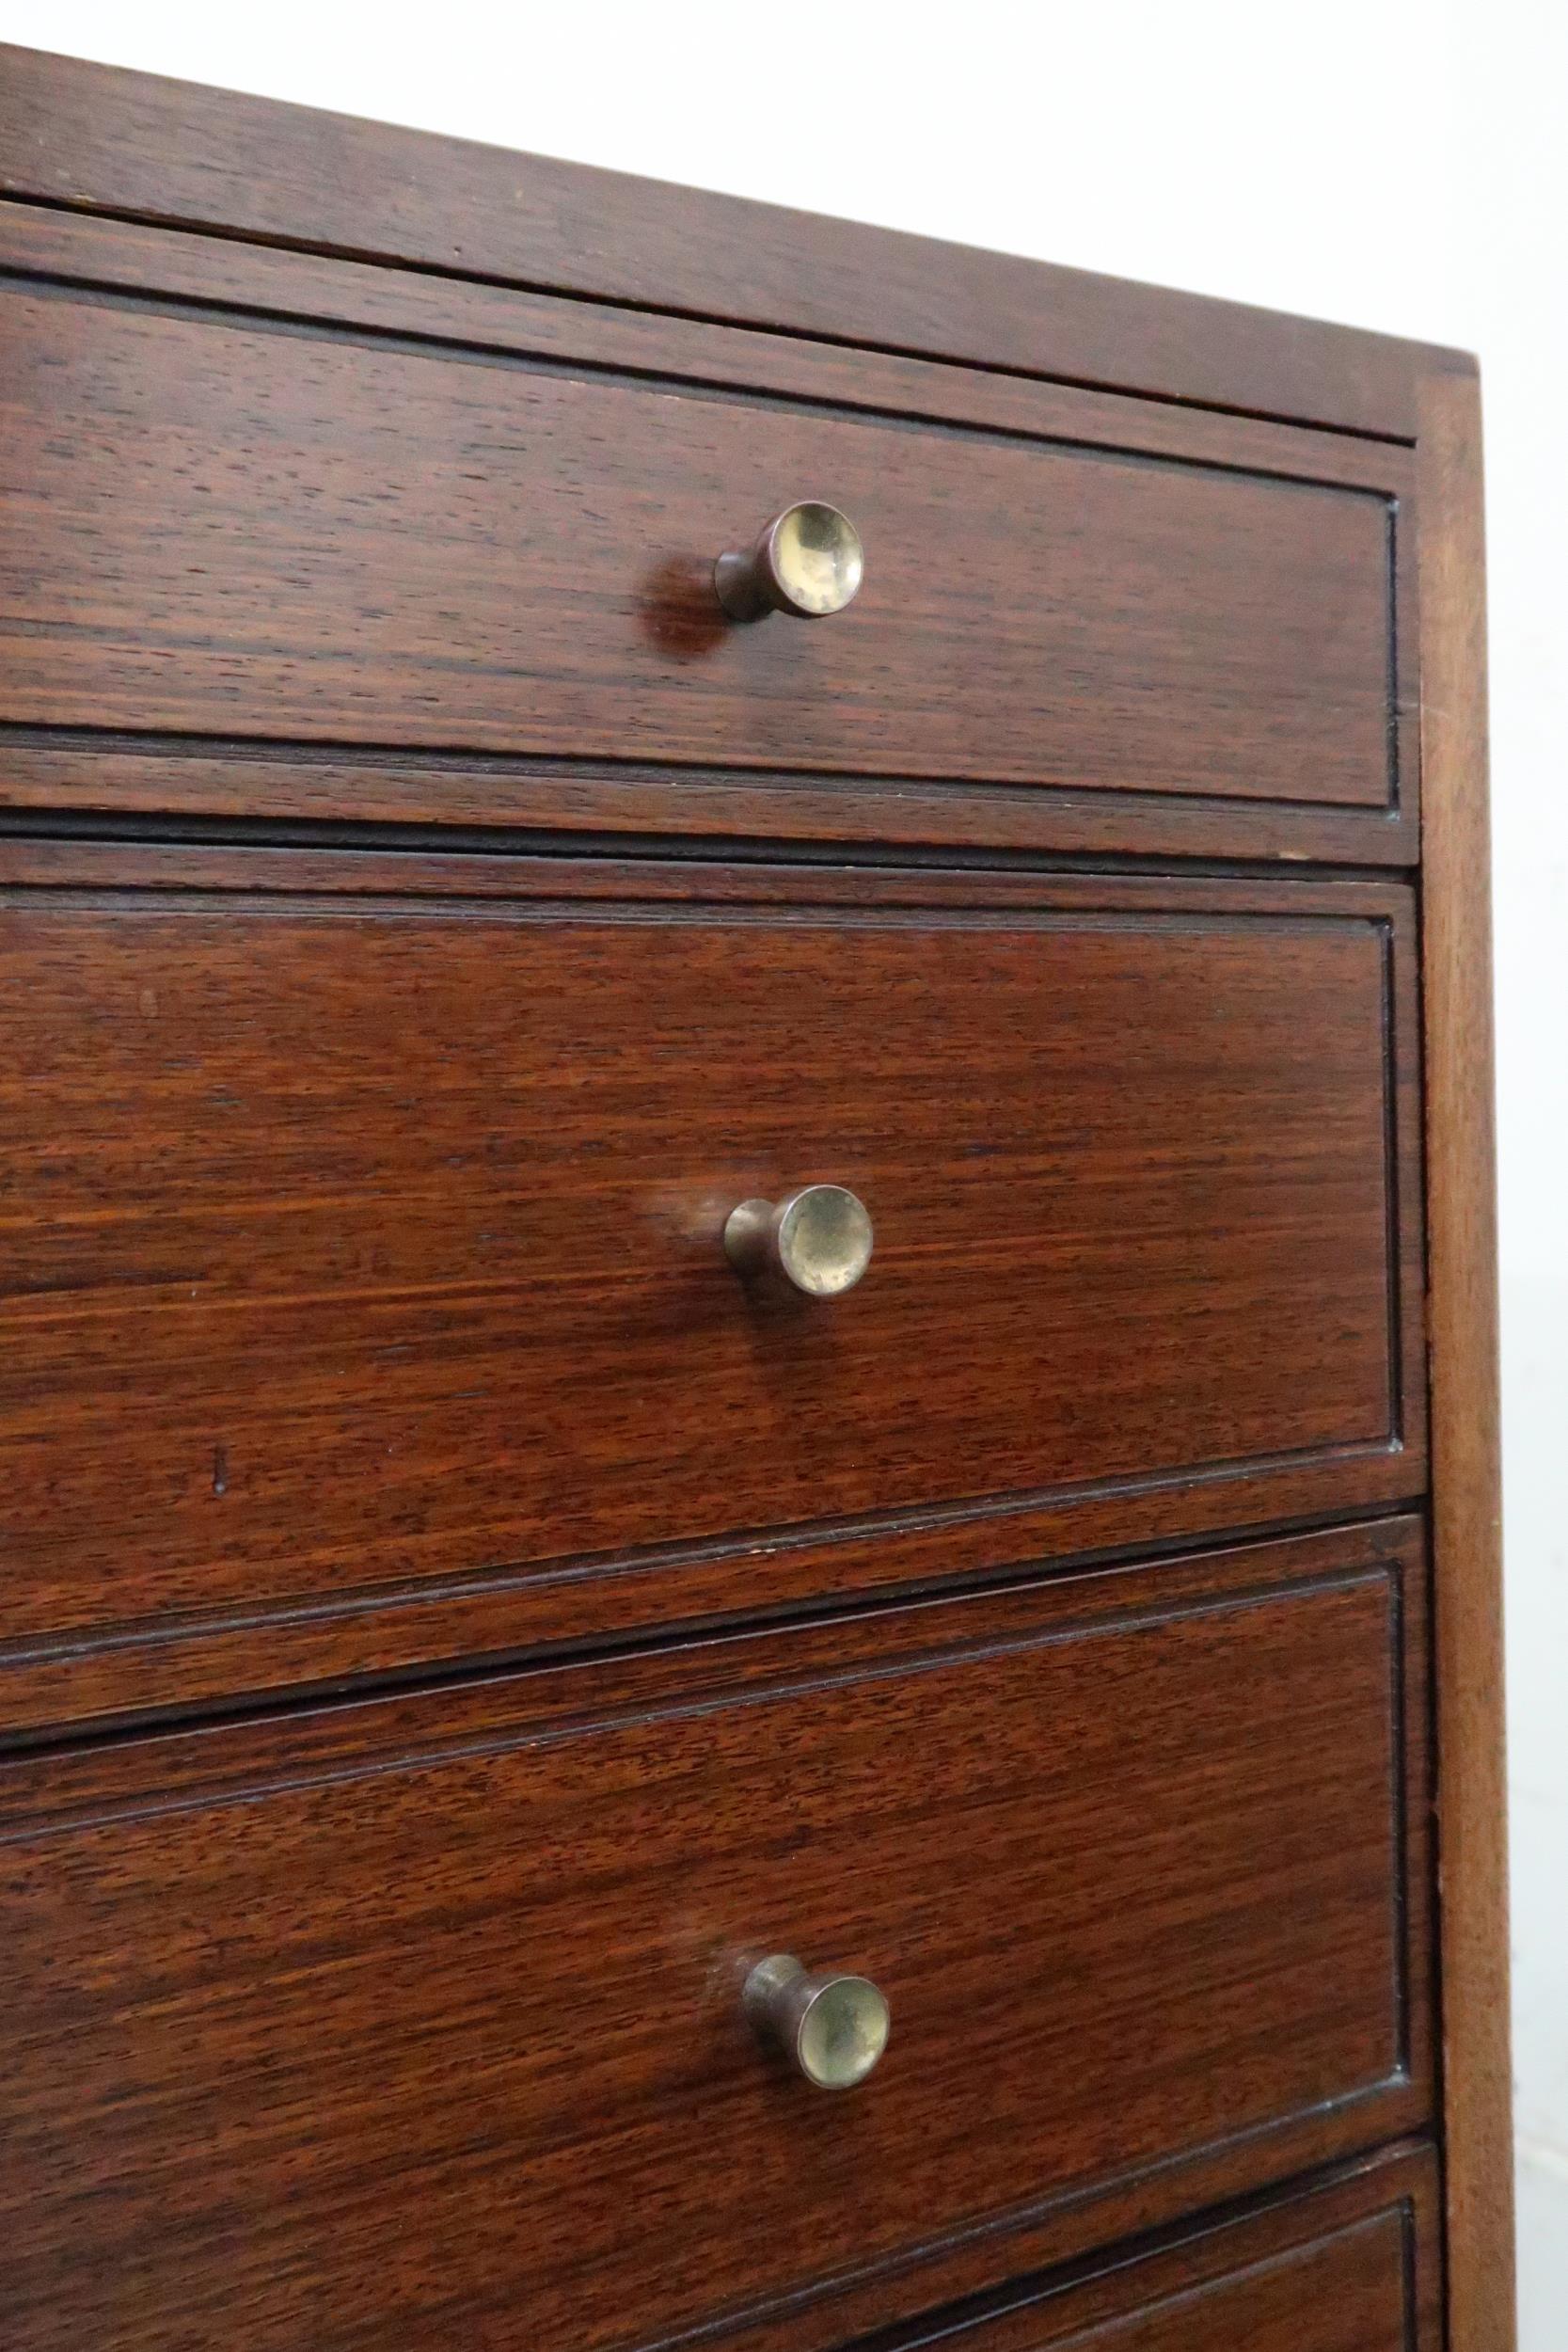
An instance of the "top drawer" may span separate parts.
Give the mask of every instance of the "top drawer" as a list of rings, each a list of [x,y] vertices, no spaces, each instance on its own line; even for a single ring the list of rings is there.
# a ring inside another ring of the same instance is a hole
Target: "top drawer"
[[[1238,453],[1261,432],[1280,471],[994,429],[988,378],[973,394],[979,425],[611,375],[574,376],[513,353],[400,342],[363,327],[289,333],[261,319],[122,307],[22,288],[5,296],[0,373],[6,534],[0,564],[7,672],[3,718],[25,726],[293,743],[306,755],[275,774],[253,761],[226,804],[317,815],[559,816],[505,764],[517,758],[646,764],[651,783],[729,784],[752,796],[734,831],[770,831],[775,804],[802,831],[845,831],[820,805],[830,779],[898,780],[941,839],[955,800],[1030,836],[1028,809],[1119,808],[1109,840],[1168,847],[1170,810],[1207,809],[1220,839],[1257,840],[1247,822],[1361,818],[1369,856],[1397,813],[1392,499],[1377,486],[1400,453],[1358,452],[1315,481],[1316,437],[1235,422]],[[712,562],[800,498],[843,506],[865,541],[865,585],[849,610],[816,622],[727,623],[712,593]],[[325,745],[447,755],[416,805],[320,762]],[[907,404],[950,390],[955,370],[924,370],[942,386],[890,385]],[[184,765],[149,796],[185,798],[198,772]],[[1196,446],[1226,450],[1225,421],[1195,421]],[[1084,428],[1115,438],[1101,401],[1085,394]]]

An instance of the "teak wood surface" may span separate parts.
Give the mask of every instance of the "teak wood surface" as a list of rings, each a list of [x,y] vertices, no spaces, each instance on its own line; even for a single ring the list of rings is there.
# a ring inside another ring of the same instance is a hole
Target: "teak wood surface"
[[[670,1547],[728,1552],[731,1614],[798,1602],[812,1532],[886,1529],[944,1505],[1063,1508],[1098,1492],[1116,1535],[1120,1491],[1184,1490],[1188,1526],[1274,1515],[1273,1488],[1308,1472],[1341,1506],[1420,1494],[1425,1480],[1411,910],[1400,887],[926,880],[748,867],[677,870],[689,898],[653,897],[670,868],[488,866],[489,898],[440,858],[384,899],[319,888],[354,856],[307,862],[294,893],[236,888],[104,891],[14,889],[0,899],[0,950],[17,984],[1,1019],[0,1133],[39,1221],[0,1240],[0,1458],[11,1464],[13,1567],[0,1613],[0,1683],[20,1724],[54,1692],[83,1716],[106,1680],[119,1707],[181,1694],[183,1639],[230,1616],[245,1628],[251,1688],[269,1681],[268,1632],[309,1613],[322,1637],[313,1680],[350,1668],[361,1629],[386,1652],[388,1590],[402,1586],[409,1663],[453,1636],[436,1600],[489,1579],[512,1645],[546,1630],[563,1568],[595,1633],[584,1576],[632,1576],[645,1621],[690,1613],[682,1577],[657,1569]],[[872,1273],[831,1311],[735,1275],[721,1242],[733,1205],[824,1180],[857,1189],[877,1228]],[[757,1548],[784,1535],[793,1550],[777,1573]]]
[[[794,2318],[796,2343],[831,2344],[840,2326],[826,2290],[885,2279],[886,2310],[930,2298],[918,2266],[963,2247],[990,2278],[1037,2259],[1420,2125],[1430,2099],[1424,1865],[1423,1613],[1419,1531],[1410,1522],[969,1598],[234,1730],[203,1730],[74,1770],[20,1764],[0,1772],[1,1921],[10,1979],[0,2319],[13,2352],[294,2348],[387,2343],[415,2349],[521,2335],[540,2352],[660,2344],[713,2322]],[[884,2063],[856,2096],[825,2097],[764,2058],[737,2007],[746,1966],[771,1950],[874,1975],[895,2019]]]
[[[1417,853],[1415,542],[1398,519],[1414,480],[1409,448],[962,368],[473,285],[0,202],[0,264],[34,302],[50,293],[150,304],[150,317],[220,329],[329,338],[368,367],[415,356],[452,367],[542,365],[643,394],[652,379],[688,394],[789,393],[799,432],[822,420],[866,414],[925,427],[1002,437],[1013,460],[1081,451],[1166,461],[1165,477],[1227,478],[1280,501],[1291,491],[1355,493],[1386,518],[1393,628],[1386,650],[1386,794],[1362,803],[1281,800],[1242,790],[1170,790],[1163,778],[1135,798],[1124,774],[1099,787],[729,766],[692,766],[620,744],[613,759],[358,746],[10,724],[4,736],[0,805],[263,816],[657,830],[697,837],[752,833],[791,839],[1256,855],[1408,865]],[[620,577],[641,580],[634,659],[663,677],[673,659],[712,670],[734,649],[712,632],[703,558],[675,559],[653,515],[618,556]],[[1345,661],[1332,599],[1303,620],[1332,669]],[[243,429],[234,463],[277,466],[276,434]],[[799,628],[792,652],[763,631],[764,668],[812,671]],[[100,508],[71,563],[103,565]],[[1383,659],[1369,643],[1359,653],[1364,676]],[[1315,722],[1333,737],[1344,723],[1330,709]],[[144,664],[159,659],[156,640],[134,649]],[[990,580],[969,575],[969,595],[990,595]],[[502,457],[512,467],[531,453],[514,441]],[[1014,688],[1036,697],[1046,689],[1022,676]],[[1253,739],[1269,707],[1266,694],[1253,712]]]
[[[1396,804],[1391,507],[1374,492],[855,419],[276,330],[16,291],[0,300],[0,610],[12,723],[616,759],[641,741],[668,762],[1392,809]],[[864,589],[832,627],[730,627],[713,597],[712,564],[804,488],[852,514],[870,552]]]
[[[1434,1443],[1432,1514],[1436,1563],[1437,1747],[1442,1830],[1442,1920],[1450,2340],[1457,2352],[1510,2352],[1514,2341],[1513,2141],[1507,1908],[1507,1796],[1504,1768],[1502,1578],[1489,829],[1487,816],[1485,624],[1480,407],[1474,376],[1441,373],[1423,387],[1424,762],[1430,791],[1423,892],[1429,1197],[1432,1219],[1429,1288]]]
[[[0,1826],[11,1851],[0,2130],[7,2347],[558,2345],[1103,2347],[1109,2352],[1513,2352],[1479,420],[1473,363],[1434,349],[0,46],[0,313],[6,317],[0,665],[0,1441],[5,1447]],[[886,1978],[896,2025],[883,2070],[841,2105],[770,2074],[735,2023],[733,1953],[752,1936]],[[868,1281],[815,1324],[739,1289],[716,1250],[729,1197],[816,1176],[865,1190],[879,1239]],[[868,535],[867,587],[835,622],[730,631],[705,601],[709,561],[798,496],[838,497]]]
[[[259,243],[414,265],[462,279],[541,288],[620,306],[714,319],[880,350],[906,351],[1218,408],[1413,440],[1421,372],[1436,354],[1395,339],[686,188],[0,45],[0,190],[35,201],[245,236]]]
[[[1436,2186],[1430,2158],[1399,2152],[1336,2176],[1309,2194],[1269,2202],[1256,2213],[1157,2244],[1102,2268],[1091,2263],[1037,2291],[1014,2292],[957,2319],[878,2335],[866,2352],[1438,2352],[1443,2343]]]

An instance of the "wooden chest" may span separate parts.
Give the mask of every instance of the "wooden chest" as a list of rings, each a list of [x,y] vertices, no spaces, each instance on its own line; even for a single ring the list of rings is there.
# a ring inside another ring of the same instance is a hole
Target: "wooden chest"
[[[1442,352],[10,50],[0,51],[0,1839],[8,1994],[0,2032],[0,2338],[10,2352],[831,2351],[852,2341],[1008,2352],[1509,2352],[1511,2319],[1477,400],[1471,363]]]

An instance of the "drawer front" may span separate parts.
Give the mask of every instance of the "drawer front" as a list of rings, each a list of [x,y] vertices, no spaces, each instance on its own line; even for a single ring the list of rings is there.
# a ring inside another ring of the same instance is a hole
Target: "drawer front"
[[[1,1236],[0,1459],[9,1563],[0,1620],[11,1661],[26,1668],[49,1644],[166,1642],[229,1610],[251,1627],[303,1601],[376,1613],[389,1587],[440,1592],[555,1562],[663,1562],[670,1548],[881,1526],[942,1501],[1102,1506],[1103,1539],[1126,1542],[1139,1497],[1178,1487],[1200,1518],[1264,1518],[1275,1483],[1310,1472],[1340,1504],[1418,1489],[1418,1227],[1398,1173],[1415,1142],[1410,1057],[1388,1058],[1402,987],[1402,896],[1318,895],[1301,916],[1171,884],[1118,906],[1085,883],[1026,909],[372,901],[236,896],[15,897],[1,912],[4,1168],[26,1218]],[[736,1204],[820,1181],[852,1187],[871,1212],[875,1256],[859,1287],[829,1301],[736,1277],[721,1237]],[[752,1610],[789,1588],[751,1564],[736,1597]],[[526,1593],[504,1638],[527,1638]],[[677,1604],[646,1582],[652,1617]]]
[[[881,2340],[879,2352],[912,2352],[940,2344],[943,2352],[1437,2352],[1441,2344],[1435,2166],[1429,2155],[1387,2157],[1354,2174],[1241,2221],[1184,2233],[1179,2244],[1017,2297],[1001,2315],[971,2321],[940,2320]]]
[[[341,330],[311,335],[11,292],[0,334],[0,458],[8,531],[0,547],[0,610],[26,613],[8,633],[5,718],[24,723],[678,763],[698,768],[920,778],[1393,812],[1392,501],[1380,491],[936,425],[857,420],[827,409],[561,373],[491,354],[423,352]],[[712,595],[712,562],[798,499],[832,500],[853,516],[867,548],[866,583],[850,610],[817,624],[727,625]]]
[[[16,2352],[369,2347],[522,2342],[540,2352],[663,2344],[692,2328],[788,2319],[798,2344],[835,2341],[827,2290],[877,2280],[883,2316],[930,2302],[930,2274],[977,2284],[1417,2126],[1428,2096],[1423,1812],[1418,1554],[1409,1522],[655,1655],[8,1768],[0,1781],[8,2126],[0,2159],[4,2341]],[[892,2007],[882,2062],[852,2090],[819,2091],[763,2052],[739,2008],[751,1963],[776,1952],[873,1978]]]

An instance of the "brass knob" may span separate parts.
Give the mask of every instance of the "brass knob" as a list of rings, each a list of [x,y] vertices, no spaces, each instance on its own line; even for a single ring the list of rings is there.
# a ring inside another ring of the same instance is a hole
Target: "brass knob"
[[[721,554],[715,565],[714,581],[719,602],[732,621],[752,622],[774,611],[799,617],[819,617],[840,612],[851,602],[862,583],[864,566],[862,541],[854,526],[839,509],[816,501],[789,505],[765,527],[751,551]]]
[[[890,2034],[890,2010],[886,1998],[873,1981],[862,1976],[807,1972],[794,1956],[781,1953],[759,1962],[747,1977],[742,1996],[746,2012],[762,2042],[790,2061],[808,2083],[824,2090],[847,2090],[863,2080],[879,2062]]]
[[[864,1274],[872,1256],[873,1235],[870,1215],[855,1194],[837,1184],[816,1184],[795,1191],[777,1202],[749,1199],[731,1212],[723,1230],[724,1248],[733,1264],[746,1277],[773,1272],[811,1297],[832,1297],[851,1289]]]

